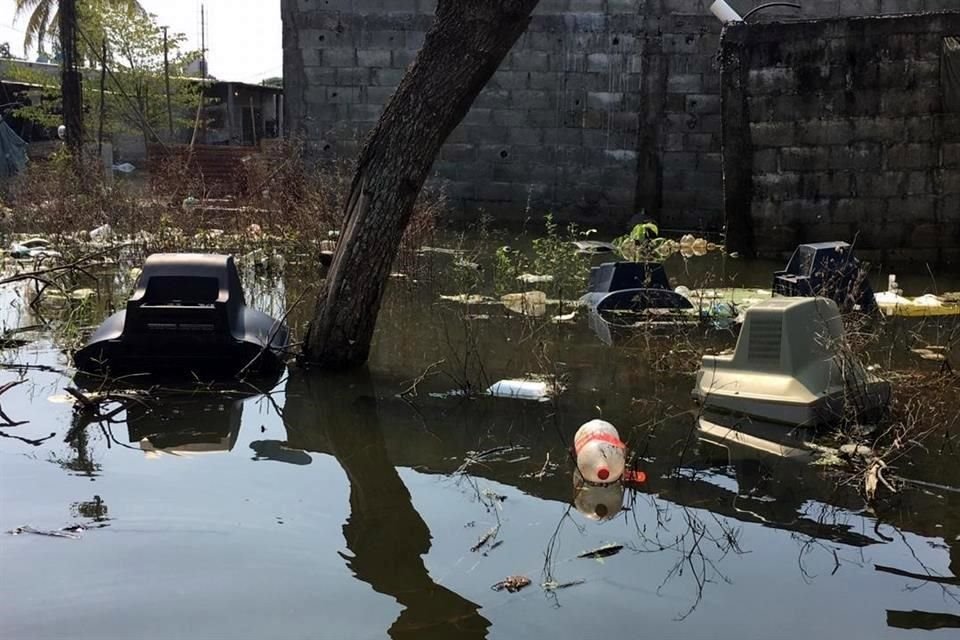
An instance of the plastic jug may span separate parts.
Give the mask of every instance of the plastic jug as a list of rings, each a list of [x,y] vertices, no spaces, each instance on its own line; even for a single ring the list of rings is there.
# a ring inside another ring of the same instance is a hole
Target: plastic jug
[[[625,445],[620,439],[616,428],[608,422],[595,418],[581,426],[574,437],[574,447],[578,469],[583,478],[589,482],[605,484],[617,481],[623,473],[625,464]]]

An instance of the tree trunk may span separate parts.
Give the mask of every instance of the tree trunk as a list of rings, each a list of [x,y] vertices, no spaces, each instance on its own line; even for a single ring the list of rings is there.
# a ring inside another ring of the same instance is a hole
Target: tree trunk
[[[320,294],[312,322],[304,344],[303,363],[335,369],[361,365],[367,358],[385,286],[416,200],[442,144],[465,116],[475,99],[528,24],[538,0],[438,0],[435,19],[418,56],[401,81],[359,156],[337,248]]]
[[[78,28],[77,19],[76,0],[59,0],[59,26],[62,62],[61,71],[61,84],[63,117],[66,130],[66,143],[79,159],[83,141],[82,98],[81,77],[78,69],[77,32]]]

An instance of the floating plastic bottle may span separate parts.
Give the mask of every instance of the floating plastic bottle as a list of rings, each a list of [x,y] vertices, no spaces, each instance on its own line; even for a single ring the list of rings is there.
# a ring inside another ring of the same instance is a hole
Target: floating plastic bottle
[[[619,434],[613,425],[603,420],[595,419],[586,423],[579,428],[574,439],[574,447],[578,469],[583,478],[589,482],[605,484],[617,481],[623,473],[625,464],[625,445],[619,438]]]

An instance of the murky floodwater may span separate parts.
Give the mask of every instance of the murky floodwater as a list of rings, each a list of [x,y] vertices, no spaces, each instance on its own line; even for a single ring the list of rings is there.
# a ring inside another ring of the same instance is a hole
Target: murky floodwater
[[[0,397],[3,413],[21,426],[1,428],[0,488],[0,638],[552,638],[619,637],[866,638],[926,636],[925,628],[959,624],[960,612],[960,494],[943,488],[913,485],[871,513],[852,484],[843,485],[822,469],[698,439],[689,394],[693,384],[688,348],[734,345],[730,331],[646,334],[621,347],[604,346],[582,318],[572,325],[526,320],[495,305],[465,307],[439,301],[439,295],[460,293],[441,278],[417,287],[400,281],[389,291],[368,371],[335,378],[293,369],[277,381],[257,381],[228,396],[208,389],[141,399],[108,420],[83,417],[62,399],[71,376],[61,334],[4,350],[0,383],[27,379]],[[576,508],[568,446],[577,426],[598,414],[622,428],[649,479],[637,488],[579,497],[578,505],[594,516],[596,504],[612,505],[607,521],[595,521]],[[529,373],[559,373],[567,388],[555,402],[459,397],[445,392]],[[285,272],[258,280],[245,272],[249,302],[276,314],[298,296],[309,276],[289,265]],[[669,265],[676,280],[735,279],[740,286],[768,287],[771,265],[713,262]],[[960,486],[956,450],[933,451],[901,465],[903,474],[940,485]],[[79,325],[96,325],[110,296],[122,301],[129,277],[105,278],[103,300],[76,311]],[[28,326],[41,321],[6,292],[5,327]],[[24,525],[51,531],[77,523],[87,527],[70,538],[4,533]],[[513,574],[528,577],[533,584],[516,593],[490,588]],[[603,544],[624,545],[619,553],[602,559],[577,557]],[[930,278],[901,275],[900,281],[919,295]],[[943,323],[909,330],[943,332]],[[294,325],[305,319],[305,308],[292,314]]]

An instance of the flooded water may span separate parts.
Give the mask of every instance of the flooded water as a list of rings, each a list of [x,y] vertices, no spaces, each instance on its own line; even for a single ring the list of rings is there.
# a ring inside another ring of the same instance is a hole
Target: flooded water
[[[897,472],[928,484],[909,485],[871,510],[853,484],[820,467],[761,455],[728,443],[712,443],[698,436],[690,393],[699,350],[734,346],[730,330],[646,334],[611,348],[599,340],[582,317],[570,325],[527,320],[496,305],[458,305],[438,298],[463,292],[441,276],[419,286],[397,279],[387,297],[368,369],[337,377],[292,368],[277,380],[253,380],[226,393],[211,387],[140,397],[110,419],[86,417],[65,400],[64,388],[75,384],[63,345],[73,339],[68,332],[43,330],[4,351],[0,382],[26,381],[0,395],[3,414],[21,425],[0,430],[0,638],[555,638],[633,637],[672,638],[895,638],[956,636],[960,618],[960,505],[956,439],[930,439],[927,454],[900,461]],[[576,497],[569,448],[578,425],[598,415],[620,427],[648,481],[625,490],[594,488]],[[245,269],[248,302],[279,316],[314,276],[292,265],[261,279]],[[668,264],[675,279],[768,288],[771,265],[709,261]],[[553,402],[534,402],[448,393],[532,373],[559,375],[566,389]],[[93,325],[124,298],[132,280],[124,269],[103,279],[100,299],[72,310],[75,325]],[[5,328],[41,324],[47,317],[24,308],[15,289],[4,293]],[[510,576],[528,577],[532,584],[516,593],[492,588]],[[23,526],[49,532],[80,524],[68,537],[6,533]],[[898,278],[918,295],[930,284],[929,275]],[[949,327],[946,320],[903,330],[938,335]],[[608,543],[623,547],[605,558],[578,556]],[[305,322],[307,304],[290,316],[295,327]],[[940,277],[938,287],[960,289],[960,282]]]

